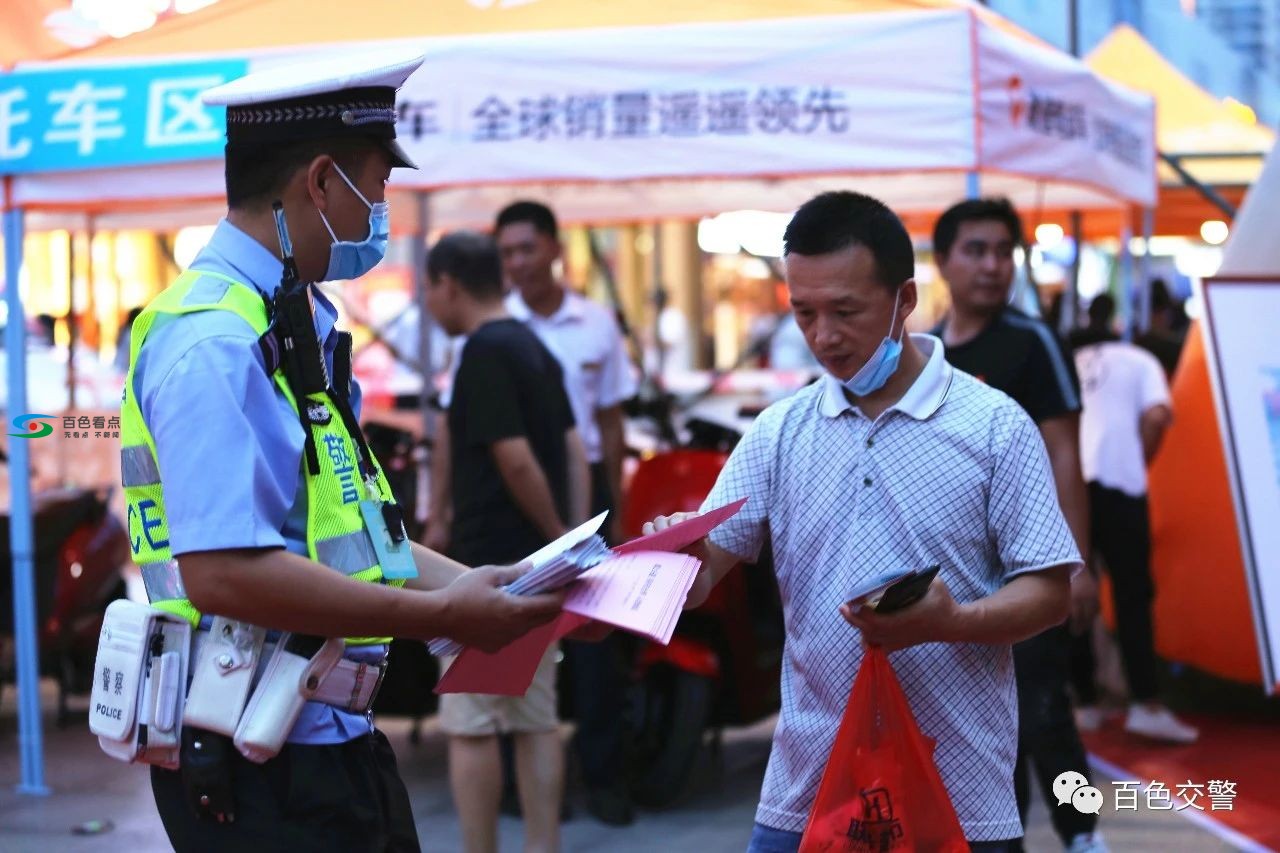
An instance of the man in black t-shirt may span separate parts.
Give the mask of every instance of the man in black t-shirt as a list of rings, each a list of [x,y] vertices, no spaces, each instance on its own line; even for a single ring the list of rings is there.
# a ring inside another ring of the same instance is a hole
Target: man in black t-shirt
[[[448,415],[451,437],[451,469],[455,516],[452,550],[455,558],[473,564],[485,554],[498,564],[516,562],[565,532],[570,518],[567,437],[575,425],[563,385],[560,365],[535,335],[516,319],[504,317],[487,320],[470,332],[462,351]]]
[[[1060,504],[1082,555],[1089,554],[1088,506],[1079,453],[1080,393],[1074,364],[1053,329],[1008,305],[1014,274],[1013,249],[1023,243],[1021,223],[1011,204],[1005,199],[973,199],[951,206],[935,224],[933,246],[937,265],[950,290],[953,310],[933,332],[943,341],[948,362],[1012,397],[1036,422],[1048,452]],[[1069,674],[1070,636],[1063,625],[1013,646],[1019,694],[1019,752],[1014,781],[1024,824],[1029,803],[1029,764],[1033,764],[1057,833],[1070,853],[1094,853],[1107,849],[1096,831],[1097,815],[1081,813],[1069,803],[1059,804],[1053,793],[1053,779],[1068,770],[1088,775],[1086,759],[1066,692]],[[1073,577],[1071,628],[1086,631],[1096,613],[1097,587],[1087,569]]]
[[[558,361],[529,329],[507,315],[503,302],[501,260],[491,237],[460,231],[442,238],[427,255],[427,307],[449,335],[467,335],[448,412],[454,516],[451,556],[468,564],[517,562],[586,518],[588,475],[585,450],[577,432]],[[502,776],[497,735],[514,734],[517,780],[525,823],[526,849],[558,849],[558,829],[563,783],[563,751],[555,711],[555,647],[549,649],[528,692],[522,698],[447,694],[441,697],[440,726],[449,736],[450,779],[466,851],[494,850]]]

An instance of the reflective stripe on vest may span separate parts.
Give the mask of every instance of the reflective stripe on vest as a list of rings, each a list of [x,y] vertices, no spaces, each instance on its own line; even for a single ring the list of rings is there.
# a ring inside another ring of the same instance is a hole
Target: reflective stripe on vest
[[[355,575],[377,565],[378,557],[369,536],[365,530],[362,530],[315,542],[316,560],[347,575]]]
[[[139,567],[144,585],[149,601],[153,602],[187,598],[176,559],[170,559],[165,561],[144,564]]]
[[[153,438],[143,418],[133,391],[135,366],[143,344],[158,317],[221,309],[238,315],[260,336],[267,328],[266,307],[258,290],[217,274],[187,271],[150,303],[134,323],[131,341],[130,363],[121,410],[122,479],[128,504],[129,538],[134,559],[143,569],[144,584],[152,604],[197,624],[201,616],[187,598],[178,567],[170,549],[162,483]],[[358,472],[356,444],[337,410],[323,393],[296,399],[279,370],[271,377],[296,413],[301,405],[320,416],[308,418],[321,463],[319,474],[311,477],[302,459],[299,469],[307,487],[307,556],[357,580],[403,586],[403,580],[385,581],[358,505],[362,498],[393,500],[390,488],[380,467],[373,461],[377,476],[366,483]],[[390,642],[385,636],[347,639],[352,646]]]
[[[146,444],[121,448],[122,485],[126,487],[153,485],[160,483],[160,477],[159,470],[150,448]]]

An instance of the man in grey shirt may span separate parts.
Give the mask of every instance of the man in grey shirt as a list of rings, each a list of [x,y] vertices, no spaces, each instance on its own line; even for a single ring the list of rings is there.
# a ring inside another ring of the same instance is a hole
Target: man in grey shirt
[[[1066,619],[1070,575],[1081,561],[1057,501],[1044,444],[1031,420],[1011,399],[947,364],[938,338],[905,334],[905,321],[918,304],[912,243],[896,214],[874,199],[848,191],[819,195],[798,209],[785,234],[785,261],[792,306],[807,343],[827,373],[820,381],[765,410],[735,450],[703,508],[748,496],[745,508],[704,540],[704,564],[686,606],[697,606],[719,579],[740,562],[753,560],[770,537],[787,628],[782,677],[782,706],[749,850],[764,853],[796,851],[867,643],[886,648],[923,734],[937,740],[936,763],[973,850],[1004,851],[1022,834],[1012,780],[1017,738],[1016,699],[1011,644]],[[897,614],[875,614],[846,603],[853,589],[886,573],[934,565],[942,569],[923,599]],[[655,519],[650,528],[662,529],[683,516]]]

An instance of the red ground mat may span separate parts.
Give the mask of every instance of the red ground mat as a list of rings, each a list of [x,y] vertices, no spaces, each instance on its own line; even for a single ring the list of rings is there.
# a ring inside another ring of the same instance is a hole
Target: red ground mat
[[[1234,718],[1224,714],[1204,715],[1186,714],[1184,719],[1200,728],[1200,742],[1190,746],[1170,746],[1128,735],[1123,731],[1122,718],[1110,720],[1098,733],[1082,733],[1088,751],[1124,771],[1127,779],[1163,782],[1177,806],[1184,802],[1177,794],[1177,786],[1191,782],[1205,785],[1212,779],[1236,782],[1236,791],[1231,810],[1212,810],[1207,795],[1198,801],[1204,808],[1203,814],[1269,848],[1280,850],[1280,723]],[[1139,798],[1140,807],[1145,808],[1145,799]]]

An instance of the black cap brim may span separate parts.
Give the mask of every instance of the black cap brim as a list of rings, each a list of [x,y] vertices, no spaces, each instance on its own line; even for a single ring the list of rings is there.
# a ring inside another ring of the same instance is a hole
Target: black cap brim
[[[382,140],[392,158],[392,168],[407,168],[417,170],[418,166],[395,138]]]

